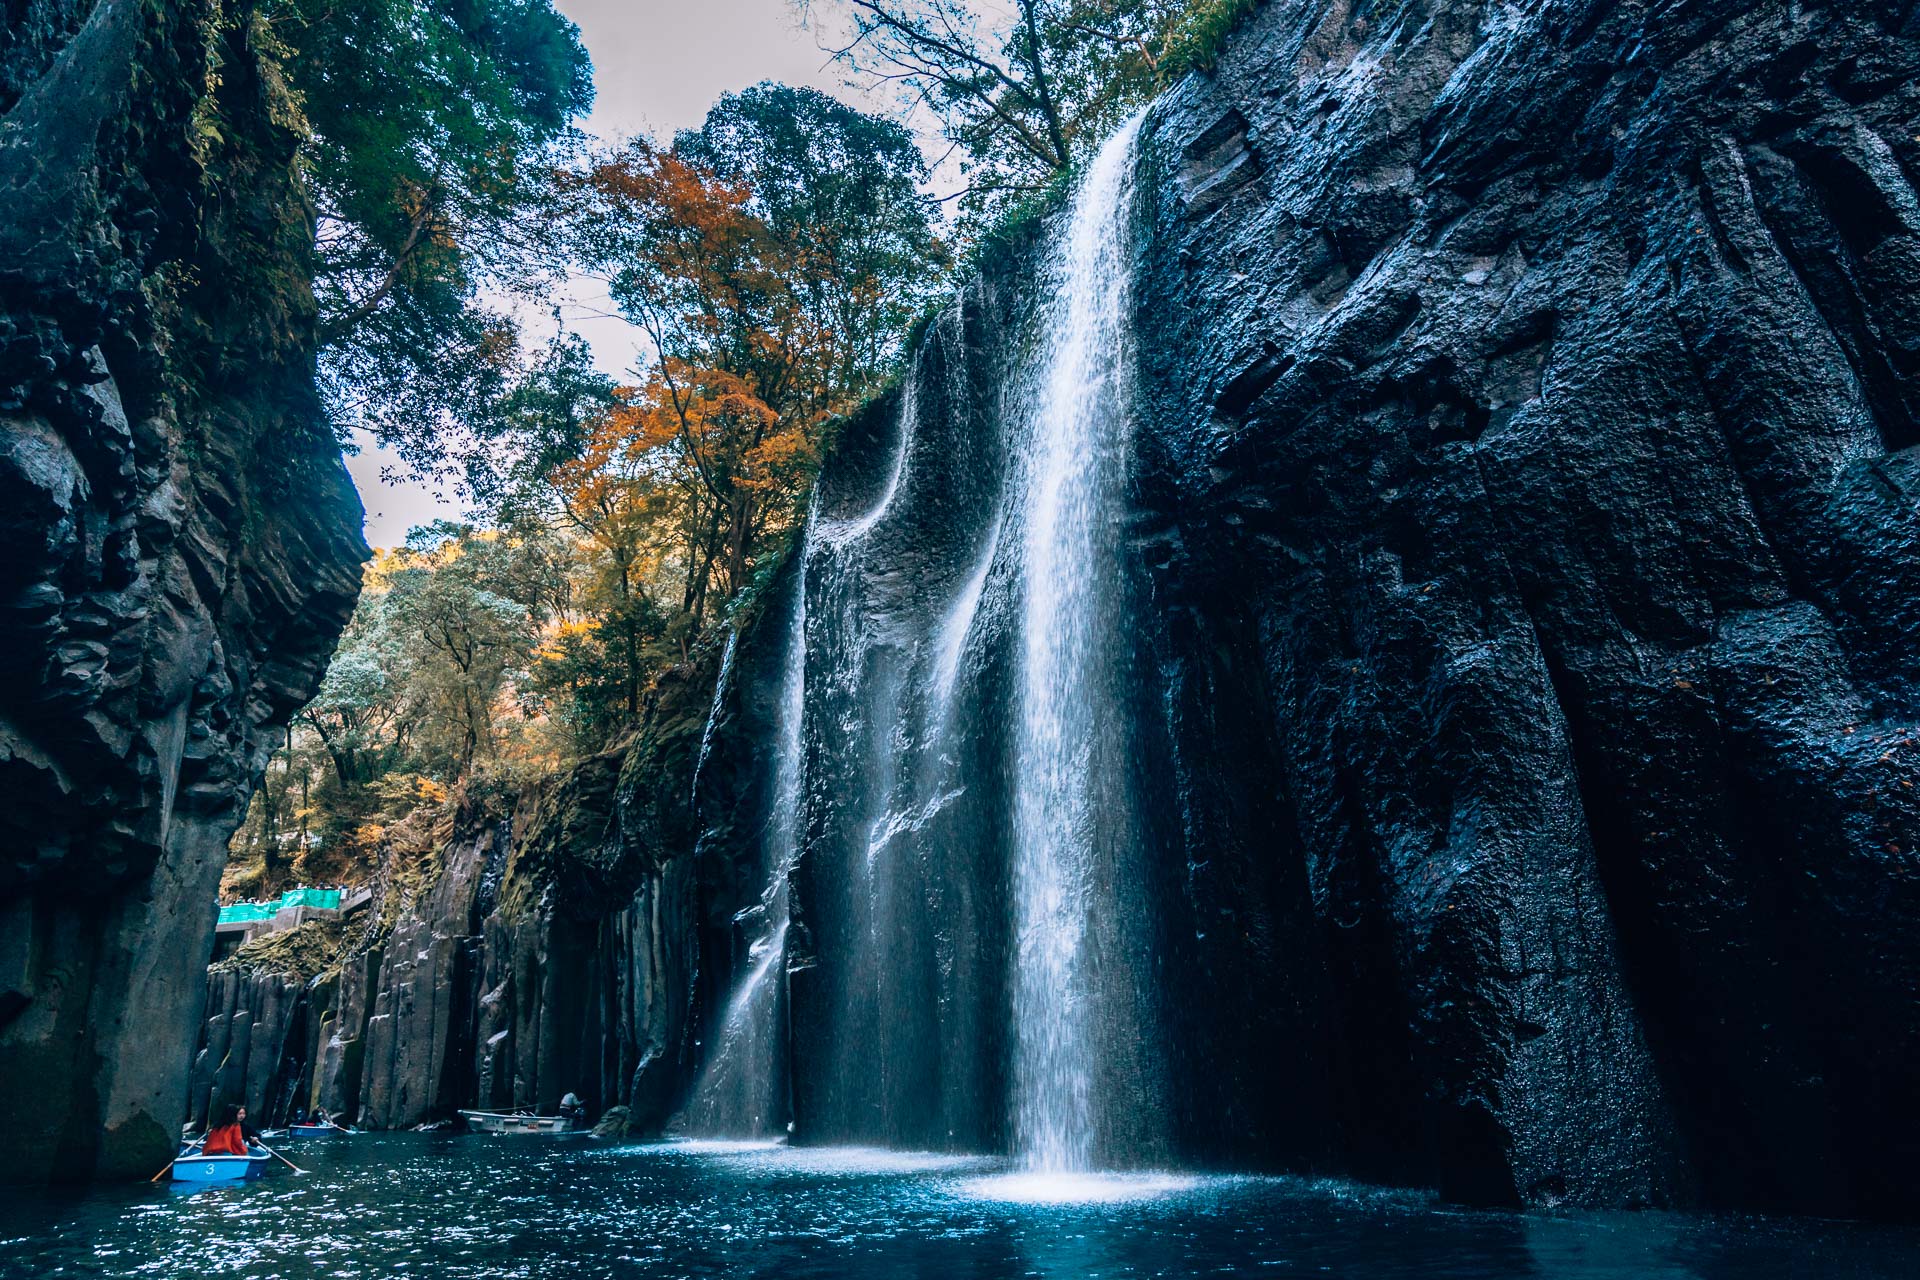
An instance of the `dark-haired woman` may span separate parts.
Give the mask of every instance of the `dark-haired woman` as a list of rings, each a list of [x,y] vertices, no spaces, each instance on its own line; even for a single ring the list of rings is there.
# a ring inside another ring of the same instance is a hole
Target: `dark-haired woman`
[[[226,1104],[222,1109],[218,1124],[209,1129],[201,1148],[201,1155],[249,1155],[248,1142],[250,1136],[245,1129],[246,1109],[243,1105]]]

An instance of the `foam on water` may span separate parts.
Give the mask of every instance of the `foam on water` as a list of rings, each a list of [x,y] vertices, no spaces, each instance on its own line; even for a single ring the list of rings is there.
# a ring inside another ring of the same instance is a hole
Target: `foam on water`
[[[1054,1205],[1119,1203],[1152,1199],[1190,1192],[1201,1186],[1204,1180],[1194,1176],[1160,1172],[1114,1173],[1059,1172],[1028,1169],[970,1180],[957,1187],[960,1194],[969,1198],[1021,1204]]]
[[[992,1165],[990,1158],[964,1154],[898,1150],[861,1146],[791,1146],[784,1144],[719,1144],[694,1149],[704,1153],[728,1158],[735,1171],[772,1176],[901,1176],[964,1172]]]

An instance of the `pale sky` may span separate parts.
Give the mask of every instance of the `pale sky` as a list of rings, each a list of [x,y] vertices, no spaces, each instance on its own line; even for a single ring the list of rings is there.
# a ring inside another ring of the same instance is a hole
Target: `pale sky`
[[[664,140],[680,129],[697,126],[718,96],[767,80],[817,87],[872,111],[878,104],[842,87],[840,73],[829,61],[816,31],[801,26],[792,0],[556,0],[556,7],[578,25],[595,68],[596,106],[584,125],[591,134],[610,141],[644,131]],[[366,536],[373,546],[396,546],[411,527],[462,514],[421,483],[384,484],[381,469],[397,467],[397,458],[367,446],[346,461],[367,509]],[[604,290],[590,281],[576,280],[559,300],[566,325],[591,342],[598,367],[618,378],[635,365],[638,346],[630,327],[611,312]],[[552,322],[539,311],[523,317],[530,341],[544,342]]]

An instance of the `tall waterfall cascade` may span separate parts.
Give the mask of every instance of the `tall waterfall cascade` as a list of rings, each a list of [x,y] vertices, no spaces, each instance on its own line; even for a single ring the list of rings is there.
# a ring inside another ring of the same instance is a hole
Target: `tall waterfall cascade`
[[[792,1062],[796,1125],[806,1139],[896,1145],[1007,1146],[1035,1171],[1079,1171],[1128,1153],[1111,1116],[1142,1113],[1138,1069],[1112,1070],[1145,1040],[1127,978],[1099,959],[1140,941],[1111,922],[1142,915],[1128,845],[1126,754],[1121,715],[1121,511],[1131,428],[1130,225],[1138,117],[1106,143],[1052,230],[1025,359],[986,389],[922,349],[884,415],[816,494],[789,603],[764,892],[741,916],[754,938],[715,1028],[683,1128],[708,1137],[770,1136],[782,1127],[789,1033],[810,1048]],[[964,347],[965,297],[939,317],[945,350]]]
[[[1102,840],[1096,816],[1113,756],[1096,739],[1114,718],[1104,698],[1115,623],[1111,579],[1118,565],[1117,512],[1124,472],[1132,371],[1127,221],[1138,115],[1103,146],[1074,201],[1063,237],[1038,394],[1034,403],[1022,546],[1024,608],[1014,780],[1013,900],[1016,944],[1012,1009],[1015,1027],[1014,1137],[1027,1162],[1045,1171],[1085,1169],[1092,1161],[1097,1107],[1089,919],[1095,910]]]

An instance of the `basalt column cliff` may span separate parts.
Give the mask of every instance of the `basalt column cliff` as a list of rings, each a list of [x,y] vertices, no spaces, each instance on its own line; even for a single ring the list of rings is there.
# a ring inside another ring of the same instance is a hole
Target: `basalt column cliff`
[[[1907,1217],[1920,1194],[1920,851],[1920,472],[1920,18],[1910,2],[1272,0],[1236,31],[1213,74],[1188,78],[1101,152],[1070,204],[999,253],[925,337],[902,389],[851,424],[823,478],[804,555],[796,770],[787,951],[795,1133],[808,1139],[1010,1149],[1037,1170],[1244,1162],[1427,1185],[1472,1202],[1746,1207]]]
[[[1141,211],[1141,382],[1133,548],[1148,580],[1186,900],[1208,925],[1191,972],[1242,976],[1178,1045],[1187,1087],[1247,1100],[1283,1134],[1323,1133],[1345,1168],[1417,1176],[1469,1198],[1713,1204],[1910,1216],[1920,1187],[1920,801],[1920,126],[1920,5],[1886,2],[1300,3],[1268,5],[1209,82],[1192,81],[1162,105],[1148,150],[1154,190]],[[1249,1055],[1245,1017],[1269,1029],[1267,1049]]]
[[[315,400],[307,264],[312,222],[292,168],[299,116],[272,59],[273,40],[254,9],[174,0],[58,0],[6,8],[0,67],[0,573],[0,1158],[7,1177],[32,1181],[149,1173],[168,1159],[185,1114],[187,1055],[179,1048],[199,1019],[217,886],[226,850],[274,731],[312,693],[358,591],[360,510]]]

